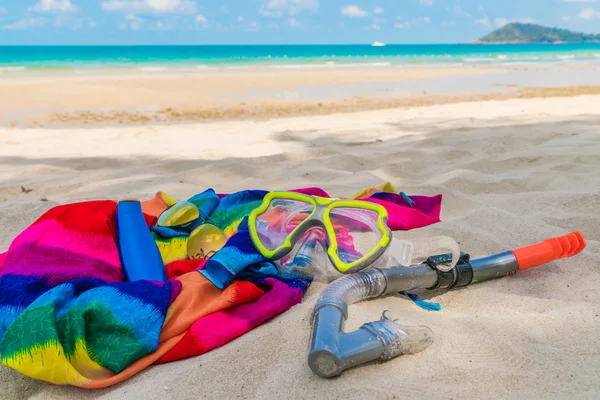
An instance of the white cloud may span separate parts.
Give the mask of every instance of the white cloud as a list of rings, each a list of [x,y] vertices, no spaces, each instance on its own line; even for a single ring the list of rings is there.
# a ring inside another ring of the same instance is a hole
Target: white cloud
[[[204,25],[206,26],[208,23],[208,21],[206,17],[200,14],[198,14],[195,18],[195,22],[199,24]]]
[[[383,8],[379,7],[376,7],[374,10],[374,14],[378,15],[383,14],[384,11]]]
[[[130,29],[135,31],[140,29],[143,25],[143,20],[139,19],[138,20],[132,21],[130,24]]]
[[[423,19],[423,23],[424,22],[428,24],[432,22],[431,21],[430,17],[424,17]]]
[[[34,18],[24,18],[12,24],[4,25],[2,29],[9,30],[20,30],[31,29],[43,26],[47,19],[40,17],[36,17]]]
[[[343,15],[349,17],[364,17],[368,16],[368,12],[359,7],[355,5],[349,5],[341,9],[342,16]]]
[[[490,20],[486,15],[485,17],[478,19],[474,21],[474,24],[482,25],[487,27],[491,27],[492,25],[491,21]]]
[[[242,30],[247,31],[253,32],[258,31],[260,30],[261,26],[254,21],[253,20],[249,20],[242,16],[238,16],[237,18],[237,22],[239,23]]]
[[[109,0],[101,2],[101,6],[105,11],[112,12],[129,12],[133,11],[140,12],[169,13],[193,13],[196,8],[196,2],[191,0]]]
[[[455,26],[456,24],[457,23],[453,20],[449,20],[451,21],[444,21],[442,24],[442,26]]]
[[[586,8],[579,13],[579,17],[586,20],[592,20],[590,19],[600,18],[600,11],[596,11],[595,9],[591,8]]]
[[[381,31],[381,27],[377,24],[373,24],[369,26],[366,29],[368,30]]]
[[[302,25],[301,24],[296,18],[289,18],[287,21],[288,25],[293,27],[297,27]]]
[[[221,7],[221,12],[225,14],[229,13],[229,9],[226,7]]]
[[[570,19],[570,17],[568,16],[561,16],[561,20],[564,21],[569,21]]]
[[[595,3],[599,0],[560,0],[560,2],[565,3]]]
[[[132,13],[126,16],[126,20],[123,24],[122,22],[119,26],[119,29],[123,30],[132,29],[130,30],[136,31],[142,28],[143,27],[145,22],[143,18],[140,18],[136,15]]]
[[[508,19],[501,17],[497,18],[495,18],[494,23],[497,27],[502,27],[510,23],[510,22]]]
[[[266,17],[280,17],[284,15],[295,15],[307,10],[315,12],[320,8],[319,0],[269,0],[262,3],[258,13]]]
[[[394,25],[394,28],[399,29],[409,29],[411,26],[410,22],[399,22]]]
[[[507,19],[507,18],[500,17],[494,19],[494,24],[498,27],[502,27],[510,23],[535,23],[534,19],[528,17],[522,18]]]
[[[70,0],[41,0],[28,10],[38,12],[58,12],[60,13],[65,12],[73,12],[77,11],[77,7],[72,4]]]
[[[260,25],[258,24],[254,21],[248,21],[244,28],[245,31],[256,32],[260,30]]]
[[[424,6],[431,6],[433,4],[433,0],[420,0],[420,4]]]
[[[173,29],[174,27],[172,24],[165,20],[164,21],[158,20],[160,21],[156,21],[153,25],[149,26],[148,30],[161,31],[169,31]]]
[[[460,5],[455,4],[452,8],[446,8],[447,12],[452,13],[457,17],[462,18],[464,17],[465,18],[471,17],[471,14],[463,10]]]
[[[9,12],[6,9],[2,8],[0,8],[0,16],[7,14]]]

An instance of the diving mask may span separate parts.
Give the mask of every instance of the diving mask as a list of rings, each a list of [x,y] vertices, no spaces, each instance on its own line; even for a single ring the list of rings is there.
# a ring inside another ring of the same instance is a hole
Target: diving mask
[[[254,246],[267,259],[276,260],[279,268],[289,275],[311,276],[318,280],[330,281],[344,274],[352,273],[369,267],[410,266],[416,254],[414,242],[403,240],[393,239],[391,231],[387,226],[387,211],[383,206],[365,201],[332,199],[289,192],[270,192],[265,197],[262,204],[249,215],[249,231]],[[451,263],[440,268],[452,268],[458,260],[460,254],[457,243],[451,239],[445,241],[445,245],[440,247],[439,241],[432,243],[432,238],[427,238],[427,245],[423,245],[425,241],[419,241],[420,245],[415,247],[418,253],[424,253],[423,247],[447,248],[454,255]]]

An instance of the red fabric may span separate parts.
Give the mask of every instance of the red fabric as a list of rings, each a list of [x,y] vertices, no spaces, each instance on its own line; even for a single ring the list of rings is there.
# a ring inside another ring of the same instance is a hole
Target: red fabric
[[[194,259],[190,260],[185,260],[175,261],[165,266],[167,277],[169,279],[175,278],[189,272],[201,270],[206,262],[206,260],[200,259]]]
[[[43,214],[36,222],[48,220],[54,220],[64,227],[69,228],[76,229],[83,232],[95,234],[106,234],[108,229],[113,236],[116,237],[116,210],[117,202],[110,200],[100,200],[80,203],[68,204],[54,207]]]

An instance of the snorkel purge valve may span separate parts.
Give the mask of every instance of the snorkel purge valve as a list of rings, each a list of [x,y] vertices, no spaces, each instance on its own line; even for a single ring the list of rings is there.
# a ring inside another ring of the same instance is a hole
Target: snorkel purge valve
[[[574,256],[587,246],[583,235],[578,231],[564,236],[546,240],[541,243],[483,258],[471,260],[468,254],[461,254],[459,262],[454,268],[445,272],[439,267],[452,258],[448,255],[431,256],[425,263],[408,267],[396,267],[385,269],[373,269],[344,276],[327,286],[318,299],[313,312],[313,325],[308,363],[314,373],[326,379],[341,375],[344,370],[373,361],[386,361],[403,354],[416,354],[433,344],[433,332],[425,326],[402,326],[391,320],[384,313],[381,320],[364,324],[356,331],[348,333],[343,331],[344,323],[348,316],[348,307],[355,302],[396,293],[400,291],[423,289],[432,290],[449,289],[514,274],[518,271],[532,268],[562,258]]]

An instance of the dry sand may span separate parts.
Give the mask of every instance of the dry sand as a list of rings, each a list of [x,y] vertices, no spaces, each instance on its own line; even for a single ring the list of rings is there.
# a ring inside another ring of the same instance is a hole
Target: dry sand
[[[0,252],[7,248],[12,238],[47,209],[57,204],[93,198],[149,197],[160,189],[181,200],[210,186],[223,193],[248,188],[281,189],[318,185],[337,195],[349,195],[366,186],[391,181],[410,194],[444,194],[442,223],[425,229],[397,234],[406,238],[436,234],[453,235],[472,256],[492,254],[580,229],[588,240],[588,247],[581,255],[513,276],[434,296],[443,306],[442,312],[426,312],[399,296],[361,303],[350,308],[349,330],[378,317],[385,308],[404,323],[429,325],[435,334],[435,344],[420,354],[351,370],[338,379],[324,380],[311,374],[306,362],[312,308],[322,286],[313,285],[301,304],[227,345],[202,356],[151,368],[118,386],[99,391],[53,386],[32,380],[6,368],[0,367],[0,398],[73,399],[101,398],[112,399],[353,398],[376,399],[402,398],[457,399],[504,398],[600,398],[600,270],[600,194],[600,95],[560,98],[494,101],[261,121],[220,122],[170,126],[146,126],[38,130],[0,128]]]

